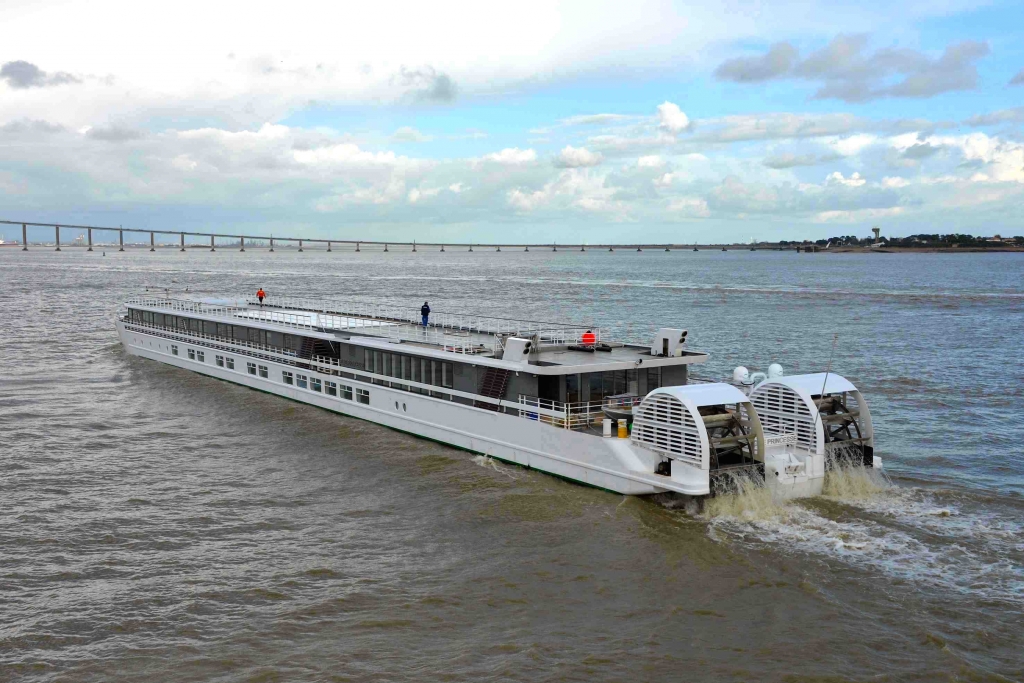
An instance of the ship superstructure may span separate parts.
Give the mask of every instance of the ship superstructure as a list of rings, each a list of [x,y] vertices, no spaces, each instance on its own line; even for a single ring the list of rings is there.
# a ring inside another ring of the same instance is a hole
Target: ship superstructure
[[[684,329],[662,328],[648,345],[607,340],[598,327],[437,312],[422,326],[415,307],[320,302],[302,299],[280,300],[264,305],[249,299],[196,299],[148,294],[130,299],[117,321],[119,336],[130,353],[310,404],[625,495],[673,492],[689,496],[709,496],[720,479],[747,472],[761,477],[782,496],[819,494],[828,454],[840,440],[867,466],[881,466],[873,454],[873,437],[866,403],[850,382],[834,374],[814,393],[815,375],[766,378],[757,385],[741,377],[733,384],[693,380],[689,368],[707,361],[707,353],[686,349]]]

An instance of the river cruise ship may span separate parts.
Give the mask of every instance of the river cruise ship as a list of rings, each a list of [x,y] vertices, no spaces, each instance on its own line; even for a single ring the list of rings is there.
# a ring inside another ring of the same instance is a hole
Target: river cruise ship
[[[737,475],[760,477],[782,498],[820,494],[825,470],[836,453],[867,467],[878,467],[868,406],[854,384],[834,373],[787,376],[774,364],[767,375],[737,368],[730,382],[696,380],[690,369],[707,361],[707,353],[686,348],[686,330],[661,328],[647,345],[610,340],[596,327],[434,312],[425,327],[418,318],[418,307],[279,300],[261,306],[255,299],[196,298],[147,294],[128,299],[116,322],[119,338],[131,354],[278,395],[613,492],[638,495],[671,493],[694,497],[709,496]]]

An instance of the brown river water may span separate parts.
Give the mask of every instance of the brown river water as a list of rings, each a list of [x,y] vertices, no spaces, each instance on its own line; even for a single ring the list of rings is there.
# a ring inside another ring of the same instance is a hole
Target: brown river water
[[[106,251],[37,249],[0,249],[0,681],[1016,681],[1024,679],[1024,370],[1024,254],[810,255],[766,252],[398,253]],[[269,295],[394,302],[517,317],[594,322],[618,337],[646,341],[658,326],[689,328],[688,345],[713,354],[701,375],[724,379],[735,364],[761,370],[776,360],[790,373],[824,370],[838,333],[833,369],[859,385],[873,409],[877,446],[891,480],[833,477],[826,496],[777,506],[759,491],[715,501],[700,514],[597,490],[125,354],[112,324],[121,301],[148,285],[222,296],[266,289]]]

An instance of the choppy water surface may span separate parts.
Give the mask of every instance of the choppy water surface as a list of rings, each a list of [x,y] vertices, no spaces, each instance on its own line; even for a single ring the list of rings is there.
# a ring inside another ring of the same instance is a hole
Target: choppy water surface
[[[1024,678],[1024,458],[1023,439],[1024,259],[1019,255],[803,255],[759,252],[473,253],[219,253],[43,251],[0,250],[0,680],[338,681],[521,680],[1004,681]],[[146,284],[228,295],[264,287],[270,294],[361,300],[430,300],[434,309],[592,322],[641,341],[657,326],[685,326],[692,346],[714,353],[702,375],[723,378],[736,363],[762,369],[775,360],[791,372],[823,370],[838,333],[833,368],[861,386],[872,406],[879,449],[893,482],[837,479],[822,498],[779,506],[756,495],[719,501],[700,516],[583,487],[250,390],[129,356],[118,345],[112,320],[120,302]]]

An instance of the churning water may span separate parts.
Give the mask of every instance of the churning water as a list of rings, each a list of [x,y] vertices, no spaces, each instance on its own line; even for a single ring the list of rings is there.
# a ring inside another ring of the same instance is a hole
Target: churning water
[[[1023,411],[1024,261],[1019,255],[855,255],[729,252],[565,253],[316,253],[43,252],[0,251],[0,680],[338,681],[523,680],[1003,681],[1024,679]],[[213,294],[249,292],[370,301],[431,302],[432,309],[596,323],[616,335],[645,341],[657,326],[686,326],[691,345],[714,354],[702,376],[724,379],[735,364],[761,369],[777,360],[791,373],[821,370],[839,333],[833,369],[857,383],[869,401],[888,480],[837,461],[819,498],[779,503],[754,483],[690,512],[594,490],[124,354],[112,325],[119,302],[147,284]]]

